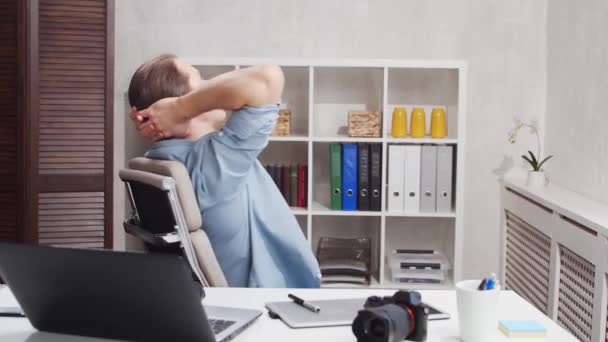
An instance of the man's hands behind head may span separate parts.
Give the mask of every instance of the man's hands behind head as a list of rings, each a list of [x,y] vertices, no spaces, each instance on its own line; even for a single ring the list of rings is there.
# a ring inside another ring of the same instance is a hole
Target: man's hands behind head
[[[180,107],[179,102],[179,98],[175,97],[171,98],[165,98],[156,102],[146,109],[139,111],[133,108],[129,114],[130,118],[135,124],[141,136],[149,140],[156,141],[167,138],[183,138],[188,134],[189,124],[189,118]]]

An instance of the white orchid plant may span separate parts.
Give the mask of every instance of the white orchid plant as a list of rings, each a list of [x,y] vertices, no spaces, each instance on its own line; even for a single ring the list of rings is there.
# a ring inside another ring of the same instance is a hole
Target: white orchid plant
[[[541,158],[541,144],[539,132],[538,128],[536,123],[527,123],[515,118],[515,126],[509,131],[508,136],[508,141],[512,144],[516,143],[517,136],[520,130],[524,128],[528,128],[531,134],[535,135],[537,140],[537,151],[536,156],[532,151],[528,151],[529,156],[523,155],[522,154],[522,158],[531,166],[533,171],[538,172],[543,171],[542,167],[547,161],[553,157],[553,155],[547,156],[545,159]]]

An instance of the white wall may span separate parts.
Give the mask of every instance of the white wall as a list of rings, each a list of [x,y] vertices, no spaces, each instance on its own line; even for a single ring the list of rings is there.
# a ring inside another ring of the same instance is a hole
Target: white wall
[[[143,60],[163,52],[172,52],[179,55],[217,57],[292,57],[430,59],[463,59],[469,61],[466,180],[464,277],[484,275],[498,268],[499,191],[496,174],[520,163],[516,157],[521,146],[506,146],[506,133],[516,112],[523,118],[539,117],[545,112],[546,46],[546,0],[458,0],[446,1],[432,0],[338,1],[308,0],[203,1],[199,0],[131,0],[117,1],[116,22],[116,44],[115,165],[118,170],[126,160],[142,152],[131,126],[125,123],[125,94],[132,72]],[[124,212],[123,186],[117,179],[115,213]],[[118,249],[124,246],[120,214],[116,216],[115,242]],[[534,142],[525,137],[523,143]]]
[[[583,0],[579,1],[559,0],[550,0],[548,7],[548,49],[546,138],[547,152],[555,155],[554,159],[547,168],[547,172],[553,181],[594,199],[608,203],[608,47],[606,35],[608,31],[608,2],[604,0]]]

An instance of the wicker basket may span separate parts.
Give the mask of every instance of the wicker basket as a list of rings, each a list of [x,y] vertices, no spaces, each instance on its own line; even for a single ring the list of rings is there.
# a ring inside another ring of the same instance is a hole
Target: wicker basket
[[[280,109],[276,125],[272,132],[272,136],[285,136],[290,135],[291,131],[290,129],[291,123],[291,111],[287,109]]]
[[[348,116],[348,135],[351,137],[381,137],[380,120],[380,113],[377,111],[349,111]]]

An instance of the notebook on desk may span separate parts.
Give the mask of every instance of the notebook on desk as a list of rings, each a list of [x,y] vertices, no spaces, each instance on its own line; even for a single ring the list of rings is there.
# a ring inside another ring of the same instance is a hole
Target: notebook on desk
[[[291,301],[274,302],[266,303],[266,307],[269,311],[270,316],[274,318],[280,319],[291,328],[308,328],[338,326],[350,326],[359,311],[363,309],[367,298],[353,298],[349,299],[306,301],[321,308],[320,312],[313,312]],[[429,320],[441,320],[450,318],[450,314],[425,303],[428,309]]]
[[[291,301],[279,302],[271,302],[266,304],[266,307],[269,311],[271,317],[279,318],[291,328],[307,328],[337,326],[346,326],[351,325],[359,310],[363,309],[366,298],[358,298],[356,299],[324,300],[314,301],[309,301],[310,304],[316,305],[321,308],[320,312],[313,312]]]

